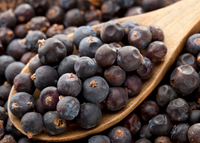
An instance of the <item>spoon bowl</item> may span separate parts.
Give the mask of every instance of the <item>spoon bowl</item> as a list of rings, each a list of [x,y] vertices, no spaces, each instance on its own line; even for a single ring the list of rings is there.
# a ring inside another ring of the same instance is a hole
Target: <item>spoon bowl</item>
[[[154,67],[153,74],[148,80],[143,82],[142,88],[139,94],[135,97],[129,98],[127,106],[119,111],[118,112],[104,111],[102,118],[100,122],[96,127],[89,130],[83,129],[79,127],[76,123],[67,123],[67,129],[63,133],[59,135],[53,136],[48,135],[44,130],[39,134],[32,137],[37,140],[57,142],[70,141],[80,139],[90,135],[99,133],[118,123],[134,110],[156,87],[163,78],[174,62],[180,53],[184,46],[185,42],[189,36],[200,31],[200,0],[183,0],[164,8],[151,12],[140,15],[116,19],[116,21],[123,22],[129,20],[134,20],[138,22],[141,26],[155,25],[159,26],[163,30],[165,37],[164,42],[168,48],[168,51],[164,59],[164,62],[157,63]],[[11,121],[17,129],[26,135],[21,126],[21,120],[13,115],[10,111],[9,106],[8,107],[8,114]],[[16,92],[13,86],[8,100],[8,105],[9,105],[12,97]],[[28,69],[29,62],[24,68],[21,73],[30,73]],[[34,94],[33,93],[34,98],[38,98],[40,91],[36,90]],[[96,25],[92,27],[96,30],[101,24]],[[68,35],[72,40],[73,34]],[[75,54],[79,51],[75,50]]]

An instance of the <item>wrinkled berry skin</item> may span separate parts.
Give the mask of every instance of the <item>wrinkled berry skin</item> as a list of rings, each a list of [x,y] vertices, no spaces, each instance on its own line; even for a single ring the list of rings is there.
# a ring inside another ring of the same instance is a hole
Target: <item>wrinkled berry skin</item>
[[[116,126],[118,127],[115,127],[109,131],[108,136],[111,142],[112,143],[132,143],[132,137],[130,132],[127,128],[120,126]]]
[[[52,135],[56,135],[60,134],[65,131],[66,127],[67,127],[66,122],[64,119],[60,118],[57,112],[53,111],[48,111],[50,112],[45,113],[43,117],[43,122],[45,129],[45,130],[47,133],[48,134],[52,136]]]
[[[157,92],[156,99],[156,103],[161,107],[166,107],[170,101],[174,100],[174,99],[178,98],[178,96],[176,92],[174,90],[170,85],[163,85],[159,87]]]
[[[129,32],[128,39],[130,45],[134,46],[140,50],[142,50],[146,48],[150,43],[152,39],[152,35],[149,29],[143,26],[137,26],[134,28]]]
[[[128,102],[128,94],[124,88],[120,87],[110,87],[108,97],[106,99],[106,105],[107,109],[111,110],[112,111],[117,111],[125,107]]]
[[[188,139],[190,143],[200,143],[200,135],[199,137],[200,129],[200,123],[198,123],[193,125],[189,128],[188,133]]]
[[[152,143],[150,140],[143,138],[140,139],[135,142],[136,143]]]
[[[110,21],[106,22],[103,26],[103,30],[101,34],[101,38],[104,43],[120,42],[122,39],[124,35],[124,31],[122,26],[119,22],[115,21]]]
[[[74,97],[70,96],[65,96],[67,97],[63,97],[62,100],[61,98],[56,107],[56,109],[57,111],[59,116],[63,119],[66,120],[72,120],[79,114],[80,108],[80,103],[78,99]]]
[[[92,136],[90,139],[89,137],[88,143],[110,143],[110,140],[107,136],[103,135],[96,135]]]
[[[46,35],[42,32],[38,30],[35,30],[31,32],[26,35],[26,45],[29,50],[33,52],[38,52],[39,44],[38,45],[38,40],[45,39],[47,39]]]
[[[114,66],[114,65],[108,68],[104,71],[104,77],[108,83],[109,85],[114,87],[117,86],[121,86],[125,80],[126,76],[126,75],[125,71],[118,66]]]
[[[152,135],[151,131],[150,133],[150,129],[148,125],[149,124],[146,124],[142,126],[140,130],[140,134],[139,132],[140,136],[140,138],[142,138],[151,139]]]
[[[44,89],[46,87],[51,86],[55,86],[57,85],[58,75],[57,71],[53,68],[49,66],[42,66],[38,68],[35,73],[36,79],[35,77],[34,83],[35,87],[39,89],[40,90]]]
[[[131,135],[134,135],[140,130],[141,126],[141,122],[139,116],[135,113],[133,112],[127,116],[124,121],[124,127],[125,127],[130,130]]]
[[[177,143],[186,143],[190,142],[188,140],[188,135],[187,137],[188,131],[188,130],[190,127],[190,125],[186,123],[180,123],[178,124],[173,126],[171,133],[171,138],[172,142]]]
[[[198,55],[199,51],[200,53],[200,34],[198,33],[196,34],[194,34],[189,37],[186,42],[185,47],[185,51],[189,53],[190,53],[195,56]]]
[[[54,87],[50,86],[45,88],[41,91],[40,96],[41,97],[39,97],[43,106],[44,106],[44,109],[49,111],[50,110],[55,110],[56,108],[57,102],[58,104],[60,94],[59,93],[56,87]]]
[[[142,61],[142,57],[139,50],[135,47],[131,46],[125,46],[123,47],[118,50],[117,63],[119,66],[127,72],[130,72],[135,70],[141,65]]]
[[[15,15],[13,12],[8,10],[9,11],[5,11],[0,14],[0,27],[6,27],[11,28],[15,27],[15,26],[17,22]]]
[[[73,41],[76,47],[78,48],[80,43],[82,39],[89,36],[96,37],[96,34],[94,29],[90,26],[82,26],[78,28],[77,29],[74,33],[73,37]]]
[[[153,25],[152,25],[148,26],[148,27],[152,34],[152,41],[164,41],[164,34],[162,30],[159,26]]]
[[[29,94],[25,92],[19,92],[15,94],[14,94],[12,98],[11,99],[9,107],[11,112],[12,112],[12,114],[20,118],[25,114],[25,113],[30,112],[34,110],[34,101],[33,97]]]
[[[194,70],[194,68],[189,65],[184,65],[180,66],[174,69],[174,70],[171,74],[170,79],[170,83],[177,93],[179,93],[184,96],[185,96],[193,92],[199,85],[199,77],[198,73]]]
[[[59,76],[61,76],[66,73],[74,73],[75,75],[74,67],[75,63],[80,57],[76,55],[68,55],[70,56],[66,56],[60,63],[58,67],[58,72]]]
[[[189,120],[191,125],[198,123],[200,120],[200,110],[191,110],[193,111],[189,110],[192,111],[190,113]]]
[[[175,99],[171,101],[168,105],[166,109],[166,111],[172,122],[173,121],[186,121],[188,118],[190,114],[190,110],[189,106],[185,100],[181,98],[177,98],[179,99]]]
[[[25,65],[23,63],[19,62],[11,62],[13,63],[9,64],[5,70],[5,75],[6,79],[9,83],[13,84],[13,81],[16,75],[17,76],[19,74],[24,67]]]
[[[141,115],[141,118],[145,121],[149,121],[150,119],[158,114],[159,114],[160,110],[157,104],[155,104],[157,103],[151,100],[147,100],[143,102],[139,107]]]
[[[101,109],[98,107],[99,106],[93,103],[88,103],[90,102],[86,103],[85,103],[81,105],[79,114],[78,115],[76,119],[77,122],[79,126],[85,129],[90,129],[94,127],[100,122],[102,115]]]
[[[83,82],[83,95],[86,100],[94,103],[99,103],[106,99],[107,95],[108,97],[109,90],[109,86],[105,79],[99,76],[94,76],[92,77],[91,77],[87,79]],[[95,82],[96,84],[97,85],[92,85],[92,82]]]
[[[146,80],[146,79],[150,78],[153,72],[153,64],[149,58],[145,57],[143,57],[141,65],[140,65],[136,71],[139,76],[142,80]]]
[[[40,30],[42,32],[46,32],[46,30],[50,27],[50,23],[48,19],[44,16],[35,16],[37,17],[33,17],[30,21],[29,28],[31,30]]]
[[[158,136],[164,136],[169,134],[172,128],[172,125],[170,120],[168,116],[164,114],[159,114],[155,116],[150,120],[148,125],[152,134]]]
[[[59,40],[55,38],[49,38],[45,41],[44,45],[41,46],[38,50],[38,54],[40,59],[43,64],[52,65],[58,65],[62,59],[66,56],[67,50],[64,44]]]
[[[128,74],[126,77],[125,81],[124,81],[123,85],[128,93],[129,96],[132,97],[136,95],[140,92],[142,86],[142,82],[141,80],[137,75],[133,74]]]
[[[34,112],[29,112],[27,113],[22,117],[21,122],[22,129],[26,132],[28,137],[31,138],[33,137],[31,135],[29,136],[30,133],[36,135],[42,132],[43,128],[43,119],[41,114]]]
[[[47,19],[49,20],[51,24],[58,23],[59,24],[63,22],[64,14],[64,12],[62,8],[58,6],[54,6],[50,8],[49,8],[46,14]],[[55,11],[54,12],[52,15],[51,11]]]
[[[40,60],[38,56],[39,55],[35,56],[33,60],[31,60],[30,64],[29,62],[29,67],[28,67],[31,74],[34,74],[37,69],[38,68],[43,65]]]
[[[153,62],[158,62],[163,61],[164,56],[167,54],[167,48],[165,44],[166,43],[164,43],[160,41],[155,41],[151,43],[151,45],[150,43],[146,49],[145,53],[146,57],[147,57]]]
[[[59,79],[57,85],[58,90],[61,95],[66,96],[76,96],[81,92],[82,88],[82,82],[75,74],[71,73],[65,73],[67,74],[63,74]]]
[[[15,90],[18,92],[26,92],[30,94],[34,94],[33,93],[35,90],[34,83],[32,79],[31,80],[31,75],[28,73],[21,73],[19,74],[15,77],[13,82]]]
[[[15,61],[15,60],[12,56],[6,55],[1,55],[0,58],[0,68],[1,66],[0,70],[0,74],[2,77],[5,73],[5,70],[9,64]]]
[[[88,57],[84,57],[86,56],[80,58],[75,62],[74,69],[76,73],[77,73],[78,77],[83,78],[87,78],[94,75],[95,74],[97,69],[97,65],[95,61]]]
[[[113,48],[109,45],[107,44],[105,44],[103,45],[97,49],[97,50],[95,54],[95,59],[100,66],[103,67],[108,67],[112,65],[112,63],[113,65],[115,61],[117,56],[117,52],[115,48]]]
[[[102,42],[99,38],[95,37],[84,37],[86,38],[82,39],[79,45],[79,52],[81,57],[83,56],[87,56],[91,58],[94,58],[95,54],[99,47],[101,47],[103,43]]]

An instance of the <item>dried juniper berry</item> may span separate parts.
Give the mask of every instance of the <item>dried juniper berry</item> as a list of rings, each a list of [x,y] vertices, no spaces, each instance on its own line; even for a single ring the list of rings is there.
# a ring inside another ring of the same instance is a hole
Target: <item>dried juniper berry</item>
[[[200,123],[197,123],[193,125],[189,128],[188,133],[188,139],[190,143],[199,143],[200,142],[200,138],[199,134],[200,130]]]
[[[4,143],[4,142],[7,143],[7,142],[10,143],[17,143],[15,139],[12,135],[8,134],[9,135],[5,135],[2,139],[1,142]]]
[[[40,42],[38,42],[38,40],[47,39],[46,35],[42,32],[38,30],[35,30],[27,34],[25,40],[26,38],[25,43],[29,50],[31,50],[33,52],[38,52],[38,48],[40,47]]]
[[[76,26],[78,27],[85,24],[84,13],[84,12],[79,10],[78,8],[73,8],[75,9],[71,9],[65,13],[64,17],[64,21],[63,22],[66,27],[72,26]]]
[[[133,112],[127,116],[124,121],[124,127],[125,127],[130,130],[131,135],[134,135],[139,132],[139,131],[141,127],[141,122],[139,116],[135,113]]]
[[[146,124],[142,126],[139,133],[141,139],[142,138],[151,139],[152,135],[151,131],[150,133],[150,129],[148,125],[149,124]]]
[[[178,98],[178,96],[176,92],[174,90],[170,85],[163,85],[159,87],[157,91],[156,98],[156,103],[161,107],[166,107],[170,101],[174,100],[174,99]]]
[[[183,65],[189,65],[193,67],[196,71],[198,70],[198,66],[196,57],[189,53],[185,53],[181,55],[177,58],[176,63],[176,67]]]
[[[46,30],[50,27],[50,23],[48,19],[44,16],[35,16],[37,17],[33,17],[28,24],[29,25],[27,25],[30,30],[40,30],[42,32],[46,32]]]
[[[90,139],[89,137],[88,143],[110,143],[110,140],[107,136],[103,135],[96,135],[92,136]]]
[[[0,106],[0,120],[3,120],[5,123],[6,119],[7,121],[8,115],[4,108]]]
[[[62,25],[54,24],[48,28],[46,32],[47,37],[52,37],[58,34],[63,34],[64,32],[64,26]]]
[[[57,71],[53,68],[49,66],[43,66],[39,67],[36,71],[35,74],[33,74],[31,78],[32,78],[33,81],[34,79],[34,83],[35,87],[39,89],[40,90],[44,89],[46,87],[51,86],[55,86],[57,85],[58,75]]]
[[[12,134],[13,137],[18,138],[23,136],[23,134],[17,129],[15,127],[11,121],[10,118],[8,118],[5,128],[6,133]]]
[[[146,79],[150,78],[153,72],[153,64],[149,58],[145,57],[142,58],[142,63],[141,64],[137,69],[136,71],[139,76],[142,80],[146,80]]]
[[[113,111],[117,111],[125,107],[128,102],[128,94],[124,88],[120,87],[110,87],[108,97],[107,97],[105,102],[106,104],[107,109]]]
[[[124,17],[137,15],[141,14],[145,12],[143,8],[140,6],[132,6],[134,7],[130,7],[129,10],[128,8],[125,14],[124,13]]]
[[[148,27],[152,34],[152,41],[164,41],[164,34],[162,30],[159,26],[153,25],[149,25]]]
[[[56,106],[59,100],[59,97],[60,95],[57,88],[52,86],[49,86],[45,88],[41,91],[40,96],[41,97],[39,97],[43,106],[45,110],[49,111],[50,110],[56,110]]]
[[[13,82],[15,90],[18,92],[26,92],[30,94],[34,94],[33,93],[35,89],[33,80],[31,78],[31,74],[27,73],[21,73],[19,74],[15,77]]]
[[[33,136],[38,134],[42,132],[43,128],[43,122],[42,115],[38,113],[34,112],[29,112],[27,113],[22,117],[21,122],[22,129],[26,132],[26,134],[29,139],[33,137]]]
[[[85,103],[81,104],[79,113],[76,119],[76,121],[80,127],[84,128],[85,129],[90,129],[94,127],[100,122],[102,115],[101,109],[95,104],[93,103],[87,102],[89,103]]]
[[[81,80],[74,74],[72,73],[65,73],[67,74],[63,74],[59,79],[57,83],[57,87],[60,94],[64,96],[75,96],[79,95],[80,91],[81,93],[82,88],[82,84]]]
[[[64,12],[62,8],[58,6],[54,6],[50,8],[49,8],[46,14],[47,19],[49,20],[51,24],[58,23],[59,23],[59,24],[63,22],[64,16]]]
[[[99,48],[100,47],[101,47],[103,43],[102,42],[99,38],[90,36],[91,37],[86,37],[83,39],[81,41],[79,45],[79,50],[80,56],[87,56],[91,58],[94,58],[96,52]]]
[[[34,74],[37,68],[38,68],[43,65],[40,60],[38,56],[39,55],[35,56],[33,60],[30,61],[32,62],[30,62],[28,67],[31,74]]]
[[[74,48],[72,40],[66,35],[62,34],[56,34],[56,35],[52,37],[55,38],[56,38],[62,42],[65,46],[67,50],[67,55],[71,55],[73,52]]]
[[[28,52],[26,53],[20,58],[20,62],[24,63],[25,64],[26,64],[38,53],[34,52]]]
[[[169,134],[172,128],[172,125],[170,119],[167,115],[163,114],[159,114],[155,116],[150,120],[148,125],[151,133],[154,135],[159,136],[164,136]]]
[[[159,114],[160,110],[159,106],[152,100],[147,100],[143,102],[139,107],[141,115],[141,118],[145,121],[149,121],[150,119],[158,114]]]
[[[156,138],[154,143],[171,143],[170,138],[166,136],[160,136]]]
[[[132,143],[132,137],[130,131],[126,128],[122,126],[118,126],[116,127],[115,127],[109,131],[108,136],[111,142],[112,143]]]
[[[23,23],[27,22],[32,19],[35,15],[35,12],[33,8],[30,4],[24,3],[19,5],[15,8],[14,13],[15,15],[18,21],[18,22]]]
[[[145,138],[141,138],[139,139],[134,143],[153,143],[151,141]]]
[[[28,30],[28,26],[27,28],[26,24],[20,24],[16,26],[14,30],[15,36],[15,37],[20,38],[20,39],[25,38],[26,34],[27,36]]]
[[[171,101],[168,105],[166,109],[166,113],[167,113],[171,120],[172,121],[186,121],[188,118],[190,114],[190,110],[189,106],[185,100],[181,98],[177,98],[179,99],[175,99]]]
[[[91,26],[81,26],[79,27],[78,27],[76,31],[74,33],[73,38],[73,42],[78,49],[80,43],[82,39],[89,36],[96,37],[96,34],[94,30]]]
[[[61,98],[58,103],[56,107],[56,109],[58,113],[58,114],[62,119],[67,120],[72,120],[76,118],[79,113],[80,109],[80,103],[78,99],[74,97],[70,96],[66,96],[66,97]]]
[[[59,113],[58,113],[54,111],[50,111],[46,113],[45,113],[43,117],[43,122],[45,129],[46,133],[52,136],[52,135],[56,135],[60,134],[65,131],[66,127],[67,129],[66,121],[59,116]]]
[[[49,7],[49,4],[48,0],[29,0],[29,4],[33,7],[37,15],[42,15],[47,11]]]
[[[196,34],[194,34],[189,37],[186,42],[185,47],[185,51],[189,53],[190,53],[195,56],[198,55],[199,51],[200,53],[200,34],[198,33]]]
[[[7,107],[8,102],[7,100],[3,106],[6,112],[8,112],[8,108]]]
[[[44,115],[46,112],[46,111],[42,103],[41,102],[40,98],[38,98],[35,103],[35,110],[36,112],[42,114],[40,115]]]
[[[102,67],[96,62],[95,58],[92,58],[93,60],[97,65],[97,69],[95,75],[98,76],[102,76],[103,78],[104,71],[103,67]]]
[[[0,92],[1,90],[0,94],[0,98],[4,100],[2,101],[6,102],[8,99],[10,91],[12,86],[10,84],[6,83],[5,84],[0,86]]]
[[[11,105],[8,105],[12,114],[20,118],[25,114],[25,113],[30,112],[34,110],[34,100],[32,96],[32,95],[29,94],[25,92],[19,92],[15,94],[14,94],[11,99],[10,104]]]
[[[108,83],[109,85],[114,87],[116,86],[120,86],[124,83],[126,76],[126,75],[125,71],[118,66],[112,65],[114,66],[112,66],[108,68],[104,71],[104,77]]]
[[[70,26],[68,27],[64,30],[64,34],[67,35],[68,35],[75,32],[77,29],[77,27],[75,26]]]
[[[58,65],[62,59],[66,56],[67,50],[65,46],[61,41],[56,38],[48,38],[44,43],[40,43],[43,44],[39,47],[38,52],[38,54],[40,59],[43,64],[52,65]]]
[[[25,44],[23,39],[15,39],[13,40],[9,43],[9,44],[7,48],[6,53],[14,58],[14,59],[19,61],[20,59],[23,55],[24,54],[29,51],[28,50],[28,49],[26,45]]]
[[[15,34],[14,34],[13,30],[10,29],[6,27],[0,27],[0,40],[2,43],[3,44],[7,45],[8,44],[15,38]]]
[[[166,43],[164,43],[160,41],[155,41],[151,43],[151,45],[150,43],[146,49],[145,53],[146,57],[147,57],[153,62],[158,62],[163,61],[164,56],[167,54],[167,48],[165,44]]]
[[[75,73],[74,68],[75,63],[80,57],[76,55],[70,55],[66,57],[60,62],[60,63],[58,67],[58,72],[59,76],[61,76],[66,73]]]
[[[69,11],[67,10],[77,7],[77,1],[75,0],[60,0],[59,2],[59,6],[65,10],[65,11]]]
[[[0,74],[2,77],[5,73],[5,70],[9,64],[15,61],[15,60],[12,56],[6,55],[1,55],[0,58],[0,68],[1,66],[0,70]]]
[[[134,46],[140,50],[142,50],[146,48],[150,43],[152,39],[152,35],[149,29],[143,26],[137,26],[134,28],[129,32],[128,39],[130,45]]]
[[[107,22],[103,25],[103,26],[101,34],[101,38],[104,43],[119,42],[121,41],[124,35],[124,30],[122,26],[119,22],[115,21],[109,21]]]
[[[192,124],[192,125],[200,122],[200,110],[192,110],[190,113],[189,120],[190,124]]]
[[[112,65],[112,63],[113,65],[115,61],[117,56],[117,51],[116,49],[111,47],[110,45],[106,44],[105,44],[100,47],[98,49],[95,54],[95,59],[100,66],[103,67],[108,67]]]
[[[127,20],[129,21],[126,21],[122,23],[121,24],[123,28],[124,32],[124,36],[122,40],[122,44],[123,43],[127,45],[129,44],[128,41],[128,36],[129,32],[135,27],[140,25],[135,21],[131,20]]]
[[[96,35],[99,39],[102,32],[103,28],[102,30],[104,24],[103,24],[99,26],[96,31]]]
[[[189,94],[193,92],[199,85],[199,76],[197,72],[196,72],[192,66],[188,65],[184,65],[180,66],[174,69],[172,73],[171,74],[170,79],[170,83],[173,88],[174,88],[177,93],[179,93],[184,96]]]
[[[147,0],[143,0],[142,2],[142,6],[146,12],[155,10],[160,8],[159,0],[150,0],[152,1]]]
[[[94,75],[95,74],[97,69],[97,65],[95,61],[88,57],[82,57],[80,58],[76,61],[74,65],[74,69],[78,76],[78,77],[83,78],[87,78]]]
[[[105,79],[99,76],[94,76],[92,77],[91,77],[87,79],[83,82],[83,95],[86,100],[94,103],[99,103],[106,99],[107,95],[108,97],[109,90],[109,86]]]
[[[188,129],[190,128],[190,125],[186,123],[180,123],[178,124],[173,126],[173,127],[171,131],[171,138],[172,142],[177,143],[186,143],[190,142],[188,140],[188,135],[187,137],[188,133]]]
[[[129,96],[132,97],[136,95],[140,92],[142,86],[142,82],[141,80],[137,75],[133,74],[127,74],[126,78],[123,84],[123,85],[125,89],[128,93]]]
[[[8,9],[10,10],[5,11],[0,14],[0,27],[3,27],[14,28],[17,22],[15,15],[12,10],[13,9]]]
[[[17,143],[31,143],[31,139],[30,141],[27,137],[23,137],[17,141],[19,142]]]
[[[131,7],[135,2],[135,0],[116,0],[117,4],[120,5],[121,8],[123,9],[127,9]]]
[[[190,112],[191,111],[195,110],[200,109],[200,105],[198,104],[194,101],[190,102],[187,102],[190,108]]]
[[[25,66],[23,63],[19,62],[13,62],[9,64],[5,70],[5,75],[6,79],[9,83],[13,84],[13,79],[14,81],[15,76],[17,76]]]

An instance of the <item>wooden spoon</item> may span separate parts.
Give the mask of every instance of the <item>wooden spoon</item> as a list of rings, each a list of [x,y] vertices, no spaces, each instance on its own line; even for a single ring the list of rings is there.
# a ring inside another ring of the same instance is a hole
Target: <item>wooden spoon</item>
[[[126,107],[121,110],[117,112],[103,112],[103,116],[98,126],[90,130],[82,129],[75,123],[68,124],[66,131],[60,135],[52,136],[47,135],[45,131],[44,131],[38,135],[33,136],[34,139],[45,141],[60,142],[64,141],[68,141],[80,139],[93,134],[96,134],[107,129],[112,126],[116,124],[126,117],[130,113],[152,92],[163,78],[178,56],[183,48],[186,40],[189,36],[200,31],[200,0],[183,0],[167,7],[151,12],[140,15],[118,19],[115,21],[123,22],[129,20],[134,20],[143,26],[147,26],[151,24],[157,25],[161,27],[164,32],[165,36],[165,42],[168,48],[168,52],[164,59],[164,62],[156,64],[151,78],[143,83],[142,89],[140,93],[136,97],[130,98]],[[26,135],[26,134],[21,127],[20,119],[14,116],[10,111],[9,106],[8,107],[8,113],[11,120],[15,127],[19,130]],[[8,106],[12,97],[16,92],[13,87],[12,87],[8,101]],[[28,63],[22,71],[23,72],[29,73]],[[39,96],[39,91],[35,91],[34,95]],[[96,30],[101,24],[92,27]],[[70,34],[69,37],[72,38],[73,34]]]

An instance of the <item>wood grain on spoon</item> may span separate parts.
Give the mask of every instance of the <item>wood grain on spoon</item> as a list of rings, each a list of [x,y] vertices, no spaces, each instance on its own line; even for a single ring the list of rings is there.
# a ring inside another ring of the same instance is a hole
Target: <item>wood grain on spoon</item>
[[[157,25],[161,27],[164,32],[165,36],[165,42],[168,48],[168,52],[164,59],[164,62],[156,64],[151,78],[143,83],[142,89],[140,93],[135,97],[129,99],[127,106],[123,109],[117,112],[103,112],[103,116],[98,126],[94,128],[89,130],[81,129],[77,124],[73,123],[74,124],[69,124],[65,132],[59,135],[51,136],[47,135],[44,130],[41,134],[32,137],[38,140],[57,142],[64,141],[69,141],[83,138],[90,135],[98,133],[114,125],[119,122],[123,119],[137,107],[156,87],[163,78],[178,56],[183,48],[186,40],[189,36],[200,31],[200,0],[183,0],[170,6],[151,12],[140,15],[118,19],[116,21],[123,22],[129,20],[134,20],[143,26],[147,26],[151,24]],[[12,115],[8,106],[8,113],[11,120],[17,129],[21,131],[22,133],[26,134],[21,127],[20,119]],[[16,92],[12,86],[8,102],[9,105],[11,98]],[[28,72],[28,65],[26,65],[22,72]],[[97,26],[93,26],[96,31],[99,25],[95,25]],[[35,95],[39,96],[38,90]],[[70,34],[69,37],[72,38],[73,34]]]

